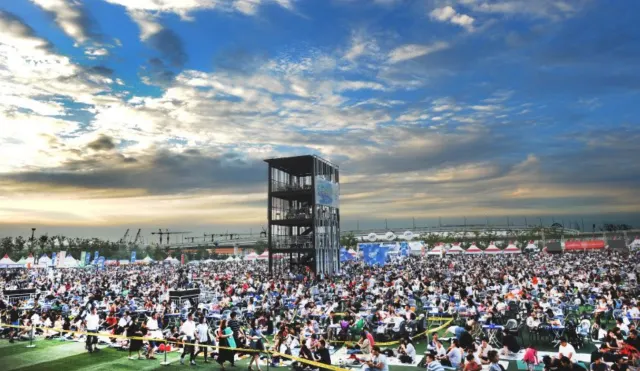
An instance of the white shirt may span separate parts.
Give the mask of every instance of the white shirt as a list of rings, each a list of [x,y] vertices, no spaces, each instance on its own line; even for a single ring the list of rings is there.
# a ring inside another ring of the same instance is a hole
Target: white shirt
[[[197,324],[196,329],[197,337],[198,341],[203,342],[209,341],[208,340],[208,327],[207,323]]]
[[[100,323],[100,319],[98,314],[88,314],[85,318],[87,326],[87,330],[97,331]]]
[[[559,350],[559,354],[568,358],[573,361],[574,357],[576,353],[574,347],[570,344],[568,342],[566,346],[560,345]]]
[[[158,323],[157,319],[151,318],[150,317],[147,321],[146,325],[149,331],[153,331],[158,330]]]
[[[195,323],[190,320],[186,320],[182,325],[180,330],[183,333],[187,336],[193,338],[195,337]]]

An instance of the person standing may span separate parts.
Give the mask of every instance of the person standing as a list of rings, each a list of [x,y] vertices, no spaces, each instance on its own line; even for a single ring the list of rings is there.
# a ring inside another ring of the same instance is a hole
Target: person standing
[[[181,325],[180,331],[183,336],[184,344],[183,352],[180,358],[180,363],[184,365],[184,359],[188,351],[189,352],[190,358],[190,365],[196,365],[194,358],[194,347],[193,342],[195,342],[195,336],[196,326],[193,320],[193,314],[189,313],[185,322]]]
[[[260,330],[256,324],[256,319],[252,319],[251,328],[249,335],[251,349],[256,350],[256,352],[252,353],[248,368],[251,371],[254,361],[258,370],[261,371],[259,363],[260,357],[261,352],[265,350],[263,339],[265,339]]]
[[[97,344],[97,335],[89,335],[89,333],[95,334],[98,332],[100,323],[100,318],[95,307],[93,307],[90,314],[87,314],[85,317],[86,329],[88,333],[86,340],[86,348],[90,354],[94,351],[98,351]],[[95,350],[93,347],[95,343]]]
[[[221,370],[225,371],[224,363],[228,361],[234,366],[234,352],[231,348],[235,348],[236,346],[233,336],[233,333],[231,329],[227,327],[227,322],[223,319],[220,323],[220,325],[216,332],[217,342],[220,347],[218,351],[218,357],[216,361],[221,366]]]
[[[210,344],[209,339],[209,328],[206,322],[205,317],[200,317],[199,323],[196,327],[196,337],[199,344],[199,348],[195,355],[196,358],[202,351],[204,354],[204,363],[209,363],[207,357],[208,345]]]

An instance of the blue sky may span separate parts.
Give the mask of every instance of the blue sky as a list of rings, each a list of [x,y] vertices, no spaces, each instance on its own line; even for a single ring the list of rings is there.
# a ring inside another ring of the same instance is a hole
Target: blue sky
[[[266,222],[265,158],[313,152],[340,164],[342,171],[342,218],[346,223],[375,224],[383,220],[520,216],[634,215],[640,207],[640,166],[637,161],[640,76],[640,31],[634,22],[640,8],[637,1],[465,0],[89,0],[25,0],[0,3],[0,226],[12,233],[29,225],[100,232],[131,224],[147,227],[198,225],[237,229],[258,228]]]

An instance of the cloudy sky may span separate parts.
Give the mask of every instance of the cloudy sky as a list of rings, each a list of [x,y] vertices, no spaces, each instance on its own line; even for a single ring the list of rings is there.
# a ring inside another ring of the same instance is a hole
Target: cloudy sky
[[[81,234],[120,235],[124,227],[255,230],[266,223],[266,158],[311,153],[331,159],[342,167],[341,211],[344,222],[379,225],[384,220],[479,218],[557,216],[632,215],[640,209],[640,123],[640,29],[636,24],[640,1],[557,0],[20,0],[0,2],[0,230],[19,233],[32,226]]]

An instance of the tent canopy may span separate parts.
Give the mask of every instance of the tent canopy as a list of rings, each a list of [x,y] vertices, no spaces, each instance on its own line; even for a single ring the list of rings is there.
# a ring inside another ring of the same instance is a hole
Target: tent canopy
[[[468,254],[482,254],[482,250],[474,243],[467,249],[465,253]]]
[[[494,254],[502,252],[492,241],[489,246],[484,250],[485,253]]]

